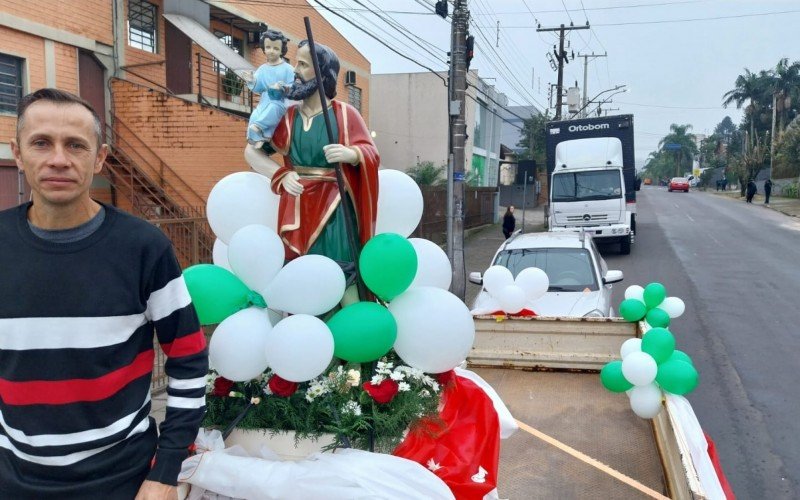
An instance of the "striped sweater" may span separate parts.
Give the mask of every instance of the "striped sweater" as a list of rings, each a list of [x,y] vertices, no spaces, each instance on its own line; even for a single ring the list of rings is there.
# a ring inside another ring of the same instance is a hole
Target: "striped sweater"
[[[26,222],[29,203],[0,213],[0,498],[132,498],[131,487],[146,479],[175,485],[180,466],[196,436],[205,408],[205,377],[208,367],[206,343],[169,240],[156,227],[107,205],[101,227],[87,238],[71,243],[53,243],[34,236]],[[165,367],[168,378],[166,417],[157,434],[150,412],[150,384],[155,354],[153,342],[154,332],[168,357]]]

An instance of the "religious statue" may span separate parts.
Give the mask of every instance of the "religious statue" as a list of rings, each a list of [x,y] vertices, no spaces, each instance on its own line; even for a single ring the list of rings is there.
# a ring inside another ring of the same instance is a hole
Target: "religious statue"
[[[267,62],[259,67],[251,77],[247,79],[248,86],[253,92],[262,95],[258,106],[251,114],[247,131],[247,141],[259,148],[265,142],[270,140],[279,122],[286,112],[285,93],[289,90],[294,79],[294,69],[284,60],[287,50],[288,39],[280,31],[268,30],[262,35],[262,49],[266,56]]]
[[[322,254],[341,263],[353,262],[351,250],[347,237],[345,215],[333,165],[340,162],[347,195],[346,202],[352,207],[360,243],[364,244],[374,233],[377,207],[379,155],[365,123],[357,110],[349,104],[334,99],[340,65],[337,56],[329,47],[315,43],[324,93],[329,100],[327,111],[336,143],[329,143],[311,55],[307,41],[299,43],[294,84],[285,97],[301,102],[289,107],[269,140],[260,149],[251,144],[246,145],[245,158],[254,170],[270,178],[273,191],[280,196],[278,216],[278,233],[284,243],[287,261],[305,254]],[[283,167],[268,156],[276,152],[283,156]]]

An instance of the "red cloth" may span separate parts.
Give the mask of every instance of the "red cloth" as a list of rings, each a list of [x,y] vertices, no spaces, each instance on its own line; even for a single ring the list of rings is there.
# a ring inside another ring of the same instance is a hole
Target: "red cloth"
[[[727,500],[735,500],[735,496],[731,487],[722,469],[718,454],[714,443],[710,436],[704,433],[708,446],[708,453],[722,488]]]
[[[538,315],[535,312],[526,308],[525,308],[520,311],[516,313],[511,314],[500,310],[490,313],[490,315],[495,316],[501,315],[503,316],[507,315],[511,317],[534,317]]]
[[[284,165],[273,175],[271,183],[272,189],[280,198],[278,221],[279,235],[285,243],[287,259],[307,254],[331,214],[331,209],[339,200],[339,193],[334,174],[321,178],[300,180],[305,189],[300,198],[287,194],[280,185],[280,180],[294,168],[288,155],[294,122],[298,109],[297,105],[289,108],[276,129],[271,141],[274,148],[283,155]],[[374,234],[377,209],[379,155],[367,127],[358,111],[348,104],[333,100],[331,104],[338,127],[338,143],[356,148],[359,158],[359,165],[341,164],[346,189],[354,204],[361,245],[365,244]]]
[[[456,376],[443,388],[443,406],[440,412],[441,421],[431,419],[420,422],[412,428],[405,440],[396,448],[393,454],[419,463],[431,470],[448,485],[457,499],[482,500],[485,495],[497,487],[500,437],[498,417],[491,400],[481,388],[468,379]]]

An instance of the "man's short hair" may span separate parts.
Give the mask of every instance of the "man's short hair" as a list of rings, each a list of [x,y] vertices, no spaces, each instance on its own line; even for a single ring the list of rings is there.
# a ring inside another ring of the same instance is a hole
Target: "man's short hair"
[[[325,94],[328,99],[333,99],[337,93],[336,87],[340,65],[337,55],[328,47],[318,43],[314,43],[315,49],[318,58],[323,88]],[[308,44],[308,40],[302,40],[297,47],[303,47]]]
[[[57,104],[77,104],[82,106],[90,112],[93,118],[98,149],[103,143],[100,117],[92,106],[87,101],[76,95],[65,91],[53,88],[42,88],[26,95],[19,102],[17,108],[17,121],[16,136],[18,142],[20,137],[20,132],[24,124],[24,115],[28,107],[37,102],[51,102]]]

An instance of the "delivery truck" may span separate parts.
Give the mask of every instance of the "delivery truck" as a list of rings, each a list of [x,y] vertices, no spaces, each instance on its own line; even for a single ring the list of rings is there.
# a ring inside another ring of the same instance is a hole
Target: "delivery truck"
[[[634,154],[634,115],[613,116],[549,122],[546,127],[546,157],[548,180],[548,191],[547,226],[550,231],[585,231],[591,234],[598,243],[610,242],[619,243],[622,255],[630,253],[636,230],[636,191],[639,186],[636,178]]]

